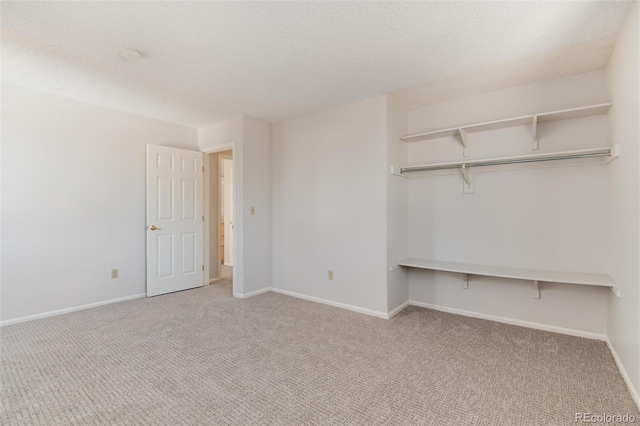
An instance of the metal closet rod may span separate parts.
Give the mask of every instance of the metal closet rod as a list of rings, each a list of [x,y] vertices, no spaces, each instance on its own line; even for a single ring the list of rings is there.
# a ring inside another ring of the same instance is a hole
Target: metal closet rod
[[[444,163],[409,166],[400,167],[400,173],[440,170],[490,166],[512,164],[573,159],[603,157],[612,155],[612,147],[591,149],[549,154],[540,154],[512,157],[507,157],[495,159],[473,160]]]

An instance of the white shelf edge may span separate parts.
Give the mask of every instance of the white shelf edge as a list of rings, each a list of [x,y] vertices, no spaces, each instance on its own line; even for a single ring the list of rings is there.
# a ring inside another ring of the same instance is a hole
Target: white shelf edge
[[[597,104],[574,108],[539,113],[484,122],[464,125],[425,132],[411,134],[400,137],[400,140],[410,143],[433,139],[448,136],[454,136],[459,135],[461,129],[470,133],[480,131],[517,126],[520,125],[533,124],[534,119],[539,123],[567,119],[591,116],[605,114],[613,104],[610,103]]]
[[[612,106],[612,103],[601,103],[599,104],[589,105],[587,106],[540,113],[536,114],[538,118],[538,122],[547,122],[559,120],[578,118],[606,114]]]
[[[406,258],[396,263],[400,266],[457,273],[464,274],[486,276],[532,281],[595,286],[612,288],[616,288],[615,284],[611,278],[606,274],[601,274],[574,272],[555,271],[528,269],[483,265],[415,258]]]

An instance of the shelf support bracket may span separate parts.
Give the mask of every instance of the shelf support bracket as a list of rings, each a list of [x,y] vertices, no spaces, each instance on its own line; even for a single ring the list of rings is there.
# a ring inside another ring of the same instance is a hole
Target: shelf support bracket
[[[534,299],[540,299],[540,292],[539,285],[539,281],[535,280],[534,279],[533,283]]]
[[[612,288],[611,286],[611,290],[616,296],[616,297],[620,298],[621,296],[621,292],[619,287],[617,286],[613,286]]]
[[[465,163],[465,164],[462,165],[461,170],[464,182],[463,187],[463,193],[466,194],[472,194],[473,192],[473,185],[472,176],[469,170],[469,165]]]
[[[531,135],[532,139],[531,144],[531,149],[533,150],[537,150],[539,149],[539,145],[537,137],[537,121],[538,117],[534,115],[532,120]]]
[[[466,157],[468,156],[468,140],[467,131],[463,128],[458,128],[459,135],[461,143],[463,147],[463,156]]]
[[[469,282],[468,275],[469,274],[461,273],[462,279],[462,288],[464,289],[468,289]]]

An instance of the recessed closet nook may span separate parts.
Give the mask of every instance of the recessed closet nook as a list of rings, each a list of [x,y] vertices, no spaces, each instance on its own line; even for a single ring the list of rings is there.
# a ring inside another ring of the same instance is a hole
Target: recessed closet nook
[[[404,297],[399,290],[407,280],[409,304],[595,338],[606,334],[609,310],[623,297],[637,297],[634,291],[627,295],[617,280],[627,279],[618,257],[625,257],[623,222],[626,195],[638,190],[638,172],[627,166],[638,159],[637,141],[625,140],[615,128],[618,114],[625,115],[625,96],[617,97],[603,71],[544,81],[407,111],[389,101],[388,202],[388,304],[391,311]]]
[[[619,296],[619,291],[609,276],[603,273],[567,272],[567,268],[592,271],[594,267],[606,267],[597,261],[604,258],[602,235],[590,230],[591,220],[596,221],[601,218],[579,213],[583,211],[595,212],[603,206],[593,206],[591,197],[605,201],[604,193],[598,194],[604,174],[593,166],[606,164],[619,156],[619,145],[607,146],[607,135],[600,120],[579,119],[606,114],[612,105],[607,103],[510,118],[403,136],[402,141],[416,144],[415,149],[409,148],[410,159],[442,159],[442,161],[400,166],[397,175],[435,181],[427,184],[412,183],[410,195],[418,199],[421,191],[451,204],[452,210],[469,209],[489,218],[471,222],[476,229],[450,222],[451,214],[444,215],[418,202],[410,206],[432,222],[424,224],[417,217],[413,222],[421,234],[427,230],[434,235],[458,241],[460,249],[453,245],[427,247],[417,242],[411,249],[427,258],[412,257],[401,260],[398,265],[406,267],[462,274],[463,289],[468,289],[470,275],[531,281],[534,299],[540,299],[540,282],[609,287]],[[440,192],[452,191],[450,179],[436,180],[436,172],[458,170],[462,183],[462,194],[474,194],[474,181],[479,180],[484,185],[496,185],[492,191],[479,189],[478,194],[501,208],[496,212],[487,211],[487,201],[456,199]],[[451,149],[442,143],[438,146],[438,139],[458,137],[463,159],[457,159]],[[586,263],[559,250],[574,252],[581,246],[592,255]],[[518,229],[523,219],[543,222],[545,226],[532,226],[524,232]],[[485,250],[452,231],[458,227],[471,239],[484,241]],[[438,256],[468,258],[472,263],[437,261]],[[580,185],[581,180],[595,193],[580,193],[573,185]],[[493,259],[511,262],[512,267],[489,265]],[[538,127],[544,136],[542,153],[538,139]],[[470,150],[478,152],[480,158],[468,159]],[[561,120],[553,126],[544,124]],[[539,269],[546,265],[553,270]],[[476,246],[474,251],[464,247]],[[492,174],[485,177],[480,171]],[[534,181],[540,188],[531,187]],[[472,171],[478,169],[477,177]]]

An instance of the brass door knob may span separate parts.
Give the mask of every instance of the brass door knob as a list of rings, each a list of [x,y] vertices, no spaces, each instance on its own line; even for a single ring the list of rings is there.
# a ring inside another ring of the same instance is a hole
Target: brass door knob
[[[151,225],[149,229],[153,231],[157,230],[161,230],[163,228],[156,227],[155,225]]]

